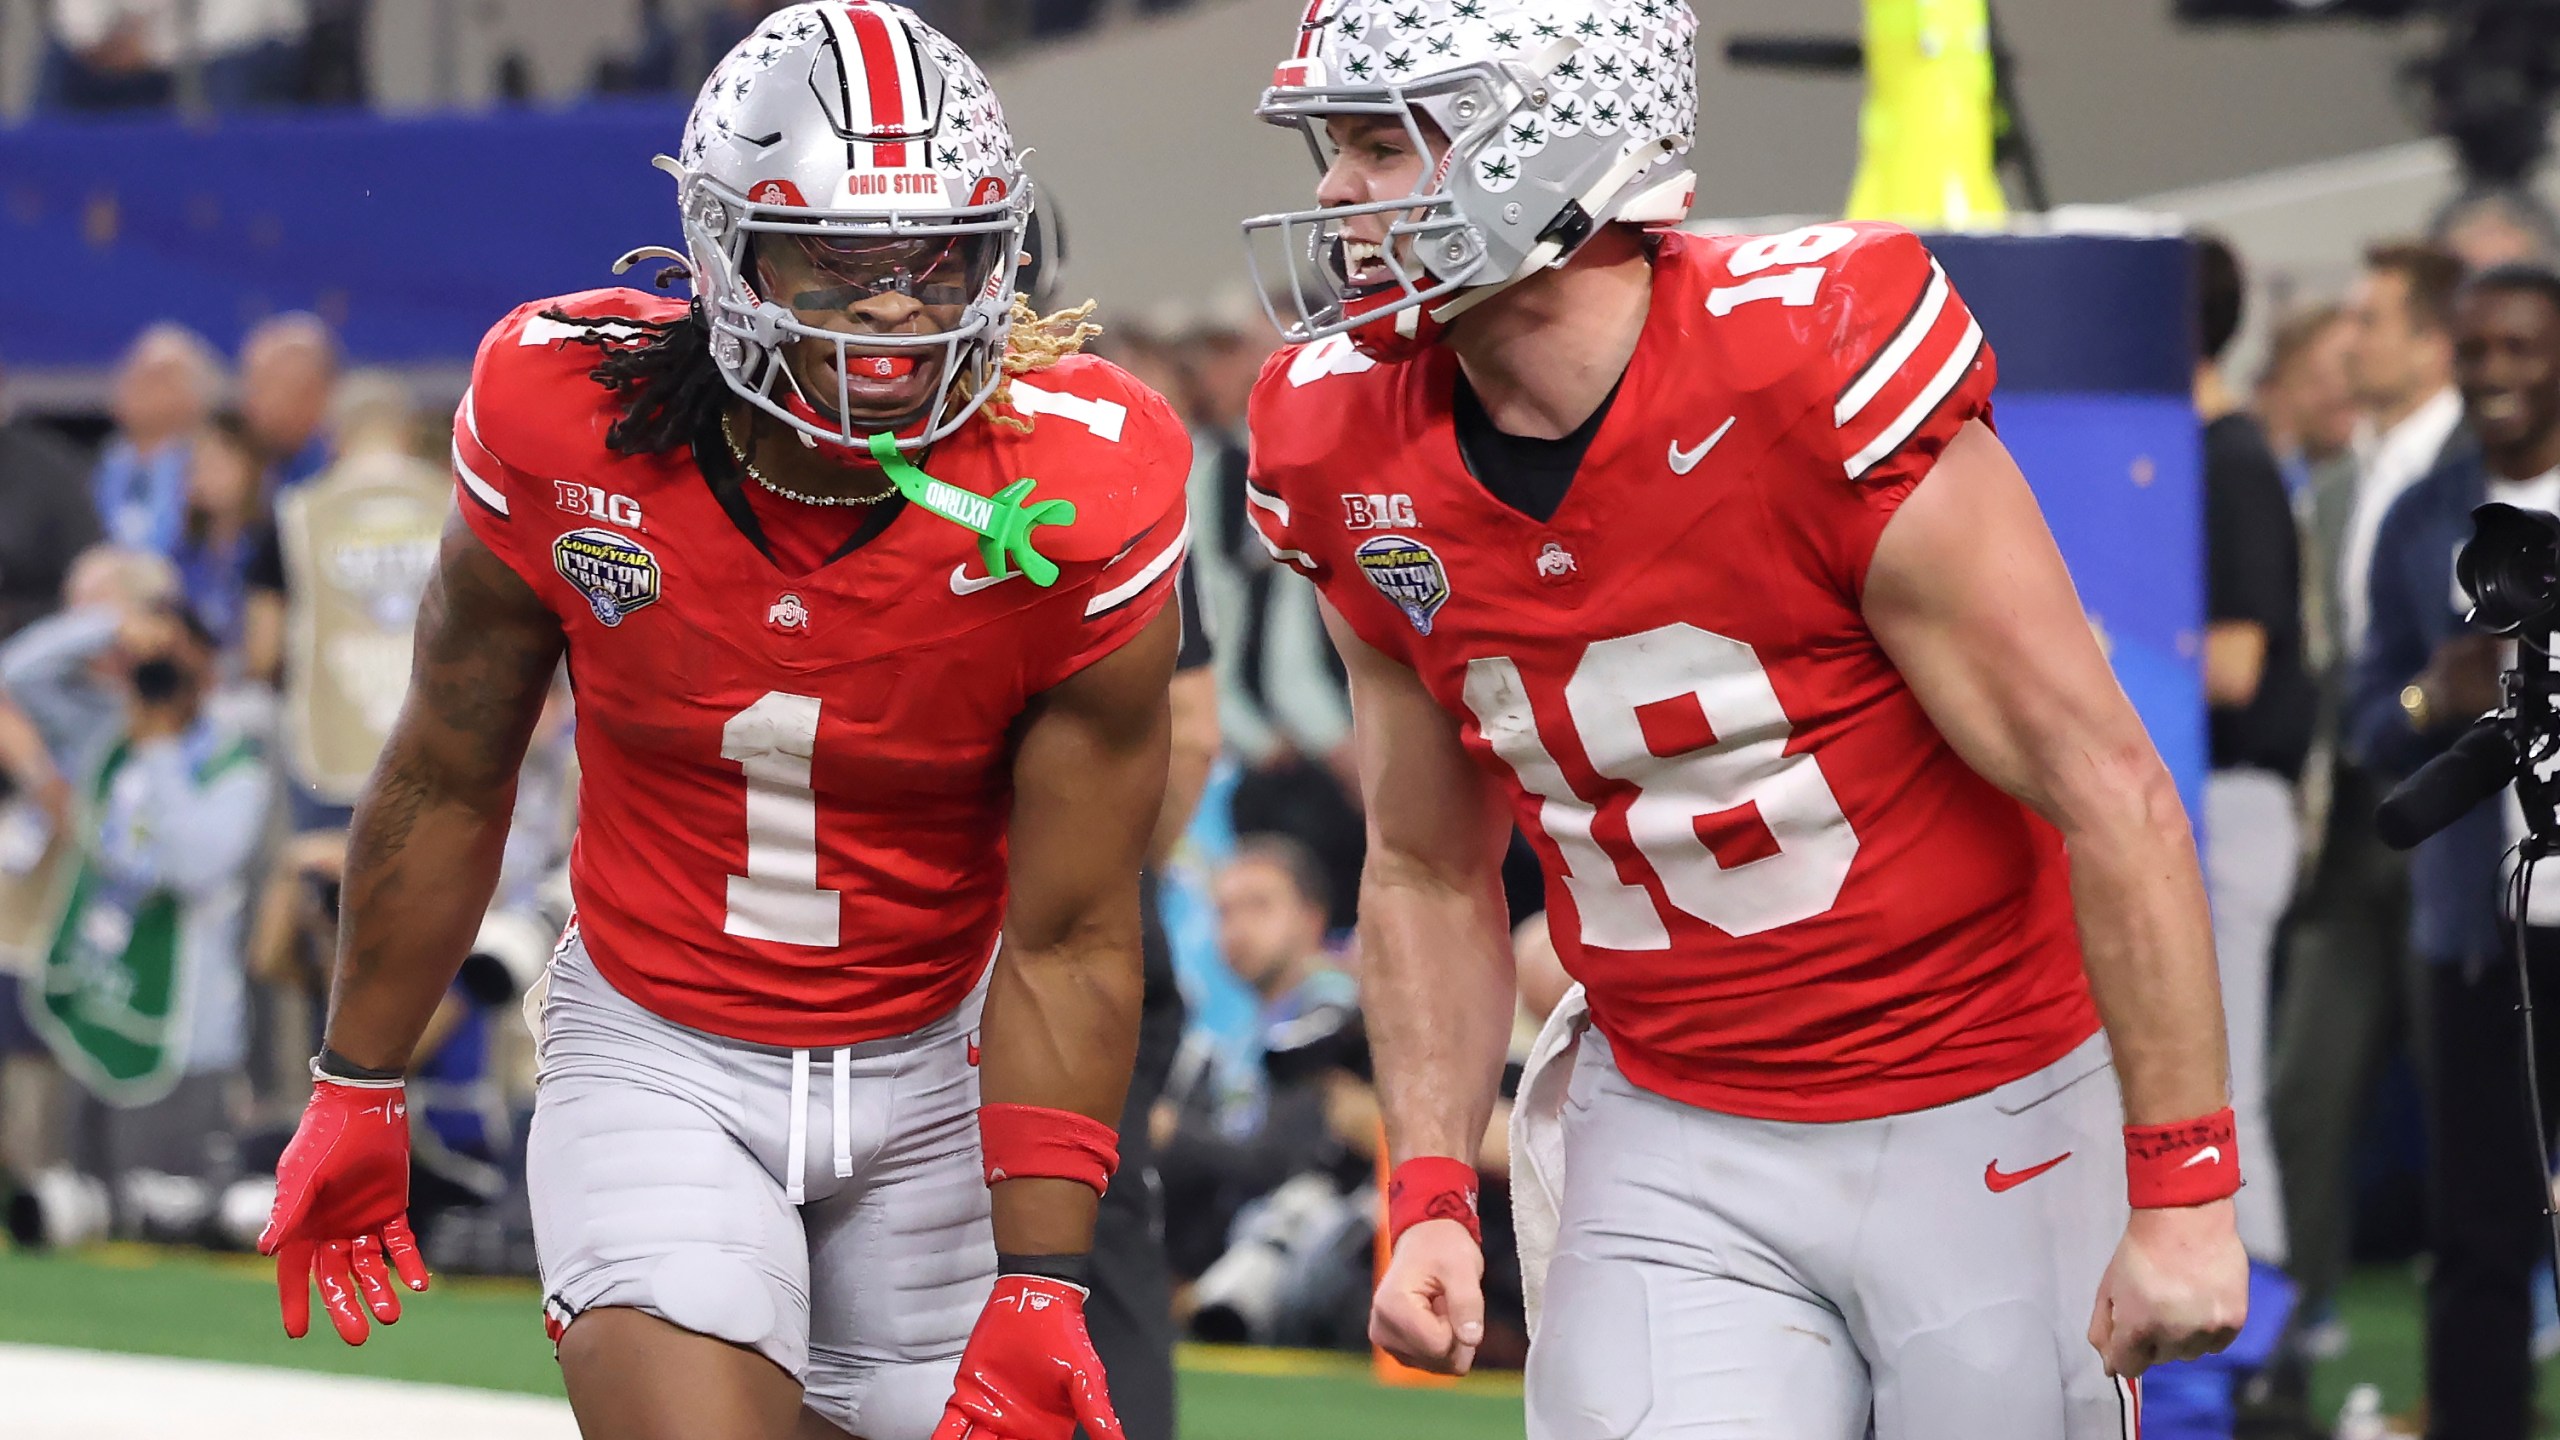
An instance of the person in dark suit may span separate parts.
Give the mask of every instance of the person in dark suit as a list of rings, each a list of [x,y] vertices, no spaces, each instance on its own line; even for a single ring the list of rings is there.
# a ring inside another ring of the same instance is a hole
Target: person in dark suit
[[[2560,996],[2560,884],[2546,882],[2526,916],[2502,914],[2503,855],[2520,834],[2521,818],[2508,800],[2481,804],[2419,847],[2412,858],[2412,946],[2427,970],[2423,993],[2436,1075],[2429,1100],[2431,1248],[2426,1345],[2431,1440],[2525,1440],[2532,1404],[2530,1275],[2549,1238],[2542,1223],[2548,1185],[2527,1142],[2528,1106],[2514,949],[2520,926],[2532,985]],[[2348,743],[2364,762],[2386,776],[2405,776],[2444,749],[2499,698],[2500,642],[2465,625],[2467,599],[2455,588],[2453,557],[2472,532],[2471,510],[2491,499],[2543,511],[2560,510],[2560,273],[2511,265],[2484,272],[2466,285],[2455,308],[2456,368],[2467,424],[2435,466],[2393,503],[2379,531],[2368,591],[2371,622],[2350,683]],[[2539,1037],[2546,1113],[2560,1069],[2560,1028],[2545,1024]]]
[[[89,461],[74,446],[51,431],[22,421],[0,421],[0,640],[57,607],[73,558],[100,539],[100,522],[87,483]]]

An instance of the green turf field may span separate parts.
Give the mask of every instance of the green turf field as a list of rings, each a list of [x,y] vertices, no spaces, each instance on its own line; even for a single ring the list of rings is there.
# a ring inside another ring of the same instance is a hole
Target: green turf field
[[[401,1325],[357,1351],[339,1344],[325,1327],[303,1343],[285,1340],[277,1323],[270,1270],[247,1260],[111,1246],[66,1257],[0,1253],[0,1340],[342,1372],[557,1395],[561,1391],[530,1285],[518,1282],[447,1280],[412,1304]],[[1197,1349],[1185,1352],[1182,1407],[1185,1440],[1408,1440],[1516,1440],[1522,1433],[1516,1376],[1487,1375],[1456,1391],[1392,1391],[1375,1385],[1358,1358],[1282,1352]],[[2419,1396],[2417,1287],[2404,1267],[2359,1272],[2342,1300],[2341,1312],[2353,1335],[2352,1349],[2319,1376],[2316,1414],[2334,1415],[2348,1385],[2365,1380],[2382,1385],[2389,1409],[2404,1409]],[[2545,1371],[2547,1403],[2560,1404],[2560,1366]]]
[[[558,1395],[561,1389],[532,1285],[520,1282],[440,1280],[426,1296],[412,1297],[402,1322],[357,1350],[340,1344],[317,1314],[314,1334],[299,1343],[284,1338],[277,1319],[271,1268],[246,1259],[109,1246],[64,1257],[0,1253],[0,1340],[319,1370]],[[1516,1375],[1485,1376],[1456,1391],[1388,1390],[1373,1384],[1359,1358],[1276,1351],[1187,1351],[1181,1394],[1185,1440],[1410,1440],[1519,1440],[1523,1433]]]

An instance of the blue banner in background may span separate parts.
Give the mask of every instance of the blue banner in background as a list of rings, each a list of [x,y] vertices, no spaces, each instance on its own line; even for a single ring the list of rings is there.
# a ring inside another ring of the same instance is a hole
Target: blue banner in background
[[[227,351],[256,319],[281,310],[312,309],[338,325],[353,358],[374,363],[466,363],[488,326],[524,300],[613,283],[611,262],[641,244],[679,244],[673,182],[648,161],[677,147],[685,112],[681,101],[594,103],[572,110],[403,119],[349,113],[227,119],[199,129],[158,121],[46,122],[0,131],[0,243],[16,278],[0,290],[0,364],[23,368],[107,366],[142,327],[166,319],[189,324]]]
[[[2115,671],[2177,780],[2189,814],[2201,825],[2202,786],[2209,761],[2201,671],[2202,577],[2201,455],[2198,424],[2189,400],[2142,396],[2072,396],[2028,394],[1997,401],[1995,416],[2001,435],[2032,484]]]
[[[2026,237],[1936,236],[1928,242],[1999,353],[1996,426],[2031,483],[2117,673],[2179,785],[2187,810],[2199,823],[2208,752],[2202,676],[2203,552],[2201,428],[2191,402],[2194,357],[2191,253],[2183,239],[2080,236]]]

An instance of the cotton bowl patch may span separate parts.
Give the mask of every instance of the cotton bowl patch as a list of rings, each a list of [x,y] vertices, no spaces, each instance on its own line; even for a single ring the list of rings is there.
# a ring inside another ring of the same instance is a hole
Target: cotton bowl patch
[[[1384,535],[1364,542],[1355,552],[1356,563],[1380,592],[1403,610],[1419,632],[1428,636],[1437,612],[1450,597],[1446,570],[1436,553],[1424,543],[1403,535]]]
[[[629,614],[656,602],[660,595],[661,569],[652,552],[629,537],[601,528],[584,528],[563,533],[553,544],[555,568],[562,578],[586,598],[598,621],[608,627],[619,626]]]

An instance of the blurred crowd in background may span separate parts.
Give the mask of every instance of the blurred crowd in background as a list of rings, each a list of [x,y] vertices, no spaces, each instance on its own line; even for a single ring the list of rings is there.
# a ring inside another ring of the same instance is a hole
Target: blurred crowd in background
[[[44,52],[34,105],[39,114],[90,113],[179,108],[231,111],[299,105],[360,105],[372,98],[367,29],[381,0],[44,0]],[[617,32],[636,36],[635,45],[597,61],[587,87],[599,93],[693,93],[717,61],[773,9],[765,0],[634,0],[633,23]],[[1188,7],[1199,0],[916,0],[911,9],[982,58],[993,58],[1016,46],[1055,40],[1125,17],[1158,16]],[[502,52],[495,58],[494,94],[520,101],[533,93],[526,55]]]

